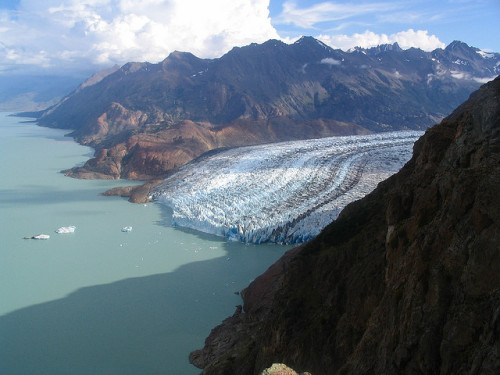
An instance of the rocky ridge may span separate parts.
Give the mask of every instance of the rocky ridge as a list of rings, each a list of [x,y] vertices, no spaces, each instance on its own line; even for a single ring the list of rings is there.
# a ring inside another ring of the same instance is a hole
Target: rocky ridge
[[[241,293],[245,304],[210,333],[204,348],[191,354],[191,362],[203,369],[203,374],[257,374],[275,362],[283,362],[299,371],[309,371],[314,374],[499,374],[500,370],[500,212],[500,77],[481,88],[438,125],[431,127],[415,145],[413,157],[402,170],[379,185],[370,195],[347,206],[336,220],[313,240],[288,252]]]
[[[367,50],[359,49],[348,52],[333,49],[310,36],[289,45],[276,40],[234,49],[218,59],[201,59],[189,53],[175,52],[158,64],[134,62],[98,75],[57,104],[39,115],[40,125],[72,129],[71,135],[78,141],[96,148],[95,157],[83,166],[65,172],[72,176],[84,178],[117,178],[140,179],[159,178],[205,152],[222,147],[233,147],[283,141],[406,129],[423,130],[448,114],[483,82],[500,73],[500,55],[484,52],[460,42],[454,42],[444,49],[427,52],[417,49],[402,50],[396,44]]]

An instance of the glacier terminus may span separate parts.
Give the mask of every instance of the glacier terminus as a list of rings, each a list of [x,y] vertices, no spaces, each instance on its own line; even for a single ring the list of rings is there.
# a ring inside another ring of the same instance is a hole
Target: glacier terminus
[[[226,237],[231,240],[253,243],[275,242],[280,243],[301,243],[313,238],[327,225],[334,220],[346,205],[372,191],[378,183],[396,172],[410,159],[414,142],[422,135],[422,131],[400,131],[365,135],[335,137],[234,148],[204,157],[185,165],[155,188],[152,198],[172,209],[172,224]]]

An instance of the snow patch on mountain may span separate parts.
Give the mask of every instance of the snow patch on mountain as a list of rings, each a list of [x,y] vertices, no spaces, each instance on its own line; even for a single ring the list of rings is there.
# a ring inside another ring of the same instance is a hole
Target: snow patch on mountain
[[[484,58],[494,58],[495,56],[495,54],[494,53],[490,53],[482,50],[477,50],[477,53],[483,57]]]
[[[336,218],[343,207],[373,190],[377,184],[400,169],[411,156],[413,143],[424,133],[412,131],[404,131],[359,136],[335,137],[237,148],[224,151],[208,157],[202,158],[183,167],[176,173],[163,181],[154,191],[153,196],[157,201],[170,207],[173,211],[172,224],[245,242],[259,243],[266,242],[289,243],[300,243],[315,237],[323,228]]]

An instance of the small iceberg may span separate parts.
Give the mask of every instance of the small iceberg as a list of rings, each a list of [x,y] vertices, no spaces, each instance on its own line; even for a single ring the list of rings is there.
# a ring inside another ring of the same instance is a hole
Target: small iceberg
[[[32,237],[34,239],[46,240],[50,238],[50,235],[44,234],[39,234]]]
[[[62,227],[58,228],[55,232],[59,234],[73,233],[75,231],[76,227],[74,226],[68,226],[66,227]]]
[[[121,231],[124,232],[131,232],[132,230],[132,226],[126,226],[122,228]]]
[[[46,240],[50,238],[50,235],[44,234],[39,234],[29,237],[24,237],[24,239],[31,239],[42,240]]]

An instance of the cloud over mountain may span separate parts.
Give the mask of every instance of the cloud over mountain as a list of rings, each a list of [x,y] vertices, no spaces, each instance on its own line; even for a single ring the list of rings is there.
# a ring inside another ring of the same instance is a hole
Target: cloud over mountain
[[[371,31],[367,30],[363,33],[356,33],[352,35],[339,34],[329,35],[321,35],[317,38],[334,48],[347,49],[356,46],[367,48],[374,47],[383,44],[389,44],[398,43],[401,48],[406,49],[413,47],[419,48],[425,51],[431,51],[438,48],[444,48],[445,44],[438,39],[435,35],[429,35],[427,30],[417,30],[410,29],[389,35],[383,33],[377,34]]]
[[[19,66],[23,67],[36,66],[51,68],[63,62],[66,67],[78,68],[89,64],[109,66],[115,63],[123,64],[128,61],[141,61],[158,62],[174,50],[190,51],[202,57],[218,57],[231,48],[279,37],[269,18],[268,0],[214,0],[207,2],[192,0],[94,0],[83,2],[76,0],[48,0],[41,2],[34,0],[23,0],[16,10],[0,10],[0,70],[9,70]]]
[[[176,50],[190,52],[202,58],[220,57],[232,48],[277,39],[288,43],[296,41],[302,36],[312,36],[335,48],[346,50],[358,46],[365,48],[397,42],[402,49],[414,47],[429,51],[442,47],[454,40],[463,40],[486,51],[497,51],[498,22],[495,16],[499,9],[497,0],[477,2],[467,1],[456,3],[427,0],[416,2],[382,0],[375,2],[336,1],[244,0],[134,0],[5,0],[0,2],[0,73],[47,74],[88,76],[99,70],[133,61],[157,63]]]

